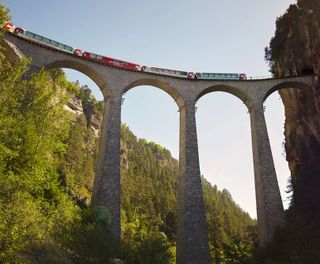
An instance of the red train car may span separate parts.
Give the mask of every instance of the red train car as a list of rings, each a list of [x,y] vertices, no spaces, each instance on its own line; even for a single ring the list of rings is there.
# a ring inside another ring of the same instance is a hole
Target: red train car
[[[106,64],[113,66],[114,66],[127,69],[136,71],[141,70],[141,66],[137,64],[132,63],[125,61],[120,60],[108,57],[103,56],[96,54],[88,52],[83,52],[82,57],[90,59]]]

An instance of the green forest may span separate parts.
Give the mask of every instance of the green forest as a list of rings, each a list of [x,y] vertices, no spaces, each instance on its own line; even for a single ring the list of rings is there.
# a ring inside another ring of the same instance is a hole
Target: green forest
[[[14,62],[7,61],[3,47],[0,54],[0,228],[0,263],[105,263],[156,264],[175,263],[177,193],[176,186],[178,170],[178,161],[172,157],[169,151],[156,143],[137,138],[124,123],[121,128],[121,242],[113,237],[109,230],[110,216],[101,208],[90,205],[97,151],[99,126],[102,120],[103,102],[97,101],[92,95],[89,87],[69,82],[61,69],[30,73],[27,68],[30,63],[28,58]],[[202,181],[210,241],[210,252],[214,263],[249,263],[256,243],[256,222],[235,203],[227,190],[220,191],[203,178]],[[1,23],[7,20],[7,11],[1,6],[0,11]]]

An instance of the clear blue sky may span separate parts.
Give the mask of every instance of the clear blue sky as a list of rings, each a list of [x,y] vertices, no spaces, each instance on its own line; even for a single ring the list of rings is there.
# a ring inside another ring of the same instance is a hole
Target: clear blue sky
[[[85,1],[62,0],[48,1],[8,0],[0,2],[10,8],[14,23],[37,33],[85,50],[146,65],[195,71],[222,72],[244,72],[249,76],[261,76],[268,75],[268,68],[264,60],[264,50],[274,33],[276,17],[282,14],[293,0],[241,0],[218,1],[212,0],[170,0],[157,1],[145,0],[119,0],[115,1],[97,0]],[[229,94],[216,92],[205,96],[198,103],[197,117],[201,172],[212,184],[216,184],[220,189],[227,188],[237,203],[252,215],[256,216],[249,116],[243,104],[236,98]],[[122,112],[122,121],[127,123],[136,135],[158,143],[166,147],[178,158],[179,134],[179,114],[172,98],[161,90],[151,87],[137,87],[126,94]],[[282,153],[283,131],[283,108],[278,94],[274,93],[267,101],[266,117],[283,200],[287,197],[285,193],[289,170]],[[68,75],[71,80],[79,79],[82,84],[89,84],[97,97],[101,98],[98,88],[84,75],[68,70]]]

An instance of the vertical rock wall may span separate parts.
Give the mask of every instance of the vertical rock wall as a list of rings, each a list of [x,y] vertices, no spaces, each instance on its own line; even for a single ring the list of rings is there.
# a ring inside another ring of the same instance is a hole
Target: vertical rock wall
[[[314,89],[306,90],[288,89],[279,91],[285,107],[285,147],[286,151],[292,178],[293,200],[292,200],[295,210],[307,215],[314,216],[319,214],[320,204],[320,109],[320,85]]]

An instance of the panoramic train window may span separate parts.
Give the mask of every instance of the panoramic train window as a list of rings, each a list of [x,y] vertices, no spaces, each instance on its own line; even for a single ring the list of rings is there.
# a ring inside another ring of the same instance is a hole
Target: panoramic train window
[[[44,42],[48,44],[50,44],[50,40],[44,37],[43,38],[43,42]]]
[[[42,41],[42,37],[38,35],[34,34],[34,38],[37,40]]]
[[[51,45],[57,46],[58,44],[56,41],[50,40],[51,41]]]
[[[27,30],[26,35],[29,37],[34,38],[34,34],[28,31]]]
[[[66,46],[66,50],[70,51],[71,53],[73,50],[73,48],[69,46]]]

